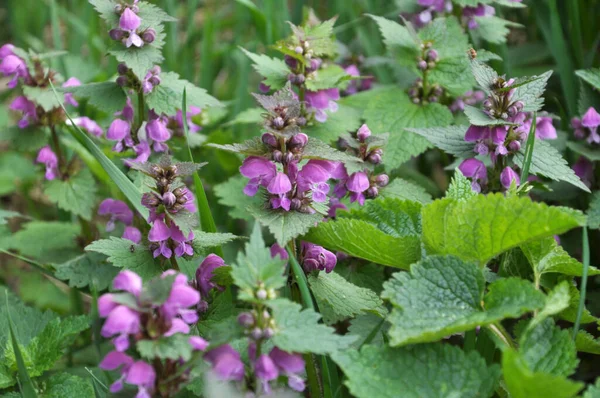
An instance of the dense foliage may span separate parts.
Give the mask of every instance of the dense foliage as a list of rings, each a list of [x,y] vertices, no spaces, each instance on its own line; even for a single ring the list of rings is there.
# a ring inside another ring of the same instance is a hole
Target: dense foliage
[[[600,77],[597,27],[590,18],[599,13],[597,1],[574,0],[560,6],[556,0],[399,0],[383,5],[336,2],[313,8],[273,0],[260,7],[247,0],[217,6],[131,0],[48,1],[48,32],[26,27],[21,18],[28,0],[19,6],[10,2],[10,41],[0,47],[1,96],[6,104],[0,112],[0,250],[2,254],[0,320],[0,393],[2,397],[329,397],[600,397],[598,320],[597,242],[600,225],[599,173]],[[196,76],[198,37],[201,75]],[[567,12],[569,23],[561,26],[561,13]]]

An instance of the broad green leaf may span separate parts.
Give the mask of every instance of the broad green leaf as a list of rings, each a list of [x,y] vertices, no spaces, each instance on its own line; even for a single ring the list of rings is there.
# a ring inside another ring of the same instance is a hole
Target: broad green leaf
[[[587,213],[588,217],[588,227],[592,229],[600,229],[600,192],[595,192],[590,203]]]
[[[567,281],[563,281],[557,285],[548,293],[544,307],[539,311],[535,315],[526,328],[529,330],[535,328],[546,319],[551,316],[558,314],[562,311],[569,307],[570,300],[569,289],[569,285]]]
[[[197,254],[204,255],[208,254],[209,249],[224,245],[238,238],[239,237],[230,233],[214,233],[206,232],[198,230],[194,230],[194,239],[192,245],[194,250]]]
[[[200,335],[206,337],[210,335],[214,335],[214,331],[215,327],[225,320],[236,316],[240,310],[235,308],[233,301],[228,293],[222,293],[217,295],[213,301],[209,305],[208,310],[200,315],[200,320],[197,324],[197,328]]]
[[[592,86],[598,90],[600,90],[600,68],[591,68],[584,70],[576,70],[576,75]]]
[[[339,218],[346,218],[359,219],[374,225],[380,230],[389,235],[397,237],[406,236],[421,236],[420,216],[422,207],[421,203],[406,201],[390,198],[382,198],[376,200],[367,202],[364,206],[354,209],[350,213],[344,212],[339,214]]]
[[[122,110],[126,104],[127,96],[122,87],[121,87],[113,81],[106,81],[108,82],[92,83],[86,84],[79,86],[65,88],[61,88],[60,91],[73,93],[75,97],[83,98],[87,99],[89,104],[111,115],[116,112]]]
[[[9,248],[17,250],[24,256],[39,259],[45,262],[60,262],[72,258],[72,254],[76,252],[77,246],[77,237],[80,231],[80,226],[76,224],[64,222],[55,222],[33,221],[28,223],[20,230],[10,237],[8,243]]]
[[[64,98],[62,94],[59,96],[60,102],[59,101],[54,94],[52,90],[46,87],[46,88],[31,86],[23,85],[23,94],[35,102],[42,107],[45,112],[49,112],[56,108],[59,108],[61,102],[64,102]]]
[[[336,265],[335,272],[342,276],[349,282],[357,286],[369,289],[379,294],[381,292],[383,283],[385,278],[385,268],[373,263],[365,264],[363,260],[351,258],[344,262],[340,262]]]
[[[86,168],[81,170],[76,174],[71,176],[66,180],[56,179],[47,182],[44,192],[47,197],[60,208],[89,221],[92,216],[92,211],[95,205],[96,184],[90,170]]]
[[[446,197],[457,201],[461,201],[468,200],[478,194],[472,190],[471,183],[462,173],[457,167],[451,180],[450,184],[446,193]]]
[[[317,212],[313,214],[303,213],[296,211],[291,211],[287,212],[282,210],[265,209],[263,204],[248,207],[247,211],[262,225],[267,227],[271,233],[275,236],[276,242],[282,246],[287,245],[291,240],[306,233],[312,227],[313,227],[323,219],[323,215]]]
[[[512,124],[511,122],[503,119],[492,118],[488,115],[482,110],[473,106],[465,105],[464,112],[472,126],[473,125],[478,126],[501,125],[508,125]]]
[[[93,384],[89,378],[83,378],[66,372],[64,373],[55,374],[45,381],[45,388],[42,397],[45,398],[87,397],[93,397],[94,393]]]
[[[574,323],[577,317],[577,313],[579,305],[580,297],[580,293],[575,284],[572,277],[568,279],[566,279],[569,283],[569,298],[570,296],[569,306],[558,315],[558,317],[564,320]],[[588,309],[584,307],[581,319],[581,324],[588,324],[593,322],[597,322],[600,320],[592,315]]]
[[[587,192],[591,192],[588,188],[568,165],[561,155],[553,146],[542,140],[536,140],[532,157],[530,168],[530,173],[541,175],[556,181],[565,181]],[[515,154],[514,161],[519,167],[523,166],[525,155],[525,149],[523,148]]]
[[[242,154],[248,156],[266,156],[269,152],[266,146],[261,141],[260,137],[256,137],[241,143],[227,144],[223,145],[219,144],[209,143],[208,146],[211,147],[227,151],[229,152]]]
[[[475,16],[474,18],[479,26],[476,28],[475,32],[484,40],[491,43],[498,44],[506,43],[507,37],[510,32],[509,28],[522,27],[524,26],[492,15],[490,15],[483,17]]]
[[[335,272],[329,273],[320,272],[318,275],[309,275],[308,280],[309,285],[314,296],[325,323],[330,324],[365,313],[374,313],[384,316],[387,312],[381,300],[377,294],[371,290],[359,287],[349,282]]]
[[[319,323],[321,315],[310,309],[302,309],[301,305],[290,301],[286,299],[276,299],[267,303],[273,312],[273,317],[276,323],[275,334],[272,340],[274,345],[283,350],[290,352],[324,354],[330,354],[348,348],[350,344],[356,340],[356,336],[341,336],[334,333],[334,329]]]
[[[500,376],[500,368],[496,365],[488,366],[483,358],[475,351],[465,353],[458,347],[445,344],[422,344],[400,348],[392,348],[385,346],[366,345],[360,351],[348,350],[337,352],[332,357],[341,368],[347,378],[345,383],[354,397],[361,398],[389,398],[401,396],[405,398],[428,398],[451,397],[471,398],[491,396]]]
[[[477,59],[471,59],[471,70],[474,77],[477,83],[486,93],[490,93],[495,82],[498,77],[497,73],[494,69]]]
[[[349,174],[355,171],[364,169],[366,165],[362,160],[345,152],[342,152],[332,147],[328,144],[315,138],[310,137],[303,151],[303,157],[309,159],[320,159],[334,161],[344,162]]]
[[[108,288],[111,282],[117,274],[120,271],[106,261],[106,257],[100,254],[91,252],[93,253],[85,253],[73,259],[61,264],[55,265],[56,271],[55,276],[60,279],[68,282],[71,287],[81,288],[94,286],[98,291],[102,291]]]
[[[5,196],[27,187],[28,184],[38,179],[40,174],[38,171],[40,166],[34,165],[31,160],[23,156],[24,148],[18,152],[5,150],[0,156],[0,196]],[[23,132],[22,136],[27,136],[20,139],[22,140],[28,138],[35,142],[35,132],[32,136],[28,136],[28,132]],[[2,141],[3,130],[10,130],[7,128],[0,128],[0,141]],[[15,140],[11,139],[9,145],[14,148]],[[42,137],[45,139],[42,132]],[[40,148],[43,144],[41,142]]]
[[[343,68],[335,64],[332,64],[324,67],[311,74],[306,81],[306,86],[308,90],[315,91],[333,88],[344,88],[352,78],[351,76],[347,74]]]
[[[325,123],[315,122],[310,126],[303,127],[303,131],[310,137],[315,137],[326,142],[335,142],[344,133],[357,131],[361,124],[361,118],[362,110],[359,111],[353,107],[346,105],[344,100],[352,97],[343,97],[338,103],[338,111],[328,113],[328,118]]]
[[[214,192],[218,199],[219,204],[229,207],[228,213],[229,217],[247,220],[251,220],[252,216],[246,209],[250,206],[260,205],[261,199],[259,195],[254,196],[252,197],[244,194],[243,189],[249,180],[241,175],[236,175],[224,182],[214,186]]]
[[[181,359],[185,361],[189,361],[192,354],[192,347],[189,341],[190,336],[185,334],[179,333],[169,337],[161,337],[156,340],[140,340],[136,343],[136,347],[141,356],[147,360],[152,361],[155,357],[163,360],[168,359],[177,361],[177,360]]]
[[[396,273],[384,286],[382,297],[390,300],[395,307],[388,319],[392,325],[389,333],[391,346],[405,345],[410,343],[433,342],[455,333],[467,331],[476,327],[495,323],[506,318],[517,318],[528,312],[542,308],[545,302],[544,295],[535,289],[531,283],[517,278],[509,278],[498,280],[490,285],[488,293],[484,295],[485,283],[482,270],[475,263],[467,263],[455,257],[430,256],[411,267],[411,273]]]
[[[28,216],[25,216],[18,212],[9,210],[0,209],[0,225],[5,225],[9,222],[6,220],[17,217],[22,218],[28,218]]]
[[[474,154],[474,146],[472,142],[468,142],[464,140],[465,134],[469,126],[445,126],[447,127],[427,128],[410,128],[406,130],[419,135],[423,137],[436,147],[458,157],[472,157]]]
[[[600,161],[600,151],[589,146],[582,142],[576,141],[568,141],[566,144],[568,148],[577,153],[583,156],[589,160],[596,162],[596,161]]]
[[[583,387],[583,383],[576,382],[569,380],[562,376],[555,375],[533,371],[529,369],[526,362],[519,353],[511,349],[507,349],[503,352],[502,361],[502,366],[504,379],[509,392],[513,398],[545,398],[549,397],[558,398],[570,398],[575,396]]]
[[[0,142],[6,143],[11,148],[18,151],[36,151],[46,145],[47,145],[48,139],[43,128],[35,127],[29,127],[21,130],[18,126],[13,126],[11,127],[4,127],[0,128]]]
[[[585,224],[585,218],[580,211],[562,207],[552,207],[545,204],[532,202],[529,198],[507,197],[501,194],[476,195],[468,200],[458,201],[448,198],[435,201],[423,208],[423,239],[427,252],[431,254],[452,254],[470,261],[476,261],[483,264],[504,251],[527,242],[561,233],[578,226]]]
[[[556,242],[552,236],[544,239],[529,242],[521,246],[521,249],[529,261],[536,275],[541,275],[545,273],[557,273],[574,276],[582,276],[583,266],[579,261],[573,258],[560,246]],[[600,270],[590,265],[588,273],[591,276],[600,274]]]
[[[600,378],[597,378],[595,384],[591,385],[587,388],[585,392],[582,396],[582,398],[600,398]]]
[[[395,22],[385,18],[372,15],[369,15],[377,24],[381,33],[388,52],[398,56],[400,62],[407,59],[411,60],[418,55],[419,49],[416,37],[413,37],[407,28]]]
[[[270,87],[272,90],[277,90],[285,86],[288,80],[288,76],[291,72],[289,68],[283,60],[278,58],[272,58],[266,55],[260,54],[256,54],[241,48],[244,54],[253,61],[253,67],[257,73],[259,73],[264,79],[263,83]]]
[[[523,111],[528,112],[532,112],[540,110],[543,106],[544,102],[543,95],[548,80],[552,74],[552,71],[548,71],[538,76],[533,76],[529,79],[535,79],[528,83],[515,88],[511,100],[515,101],[519,100],[524,103]]]
[[[285,280],[284,273],[286,260],[282,260],[278,257],[272,258],[269,249],[265,245],[259,223],[255,223],[249,242],[246,243],[244,252],[238,252],[236,263],[232,265],[231,275],[235,284],[241,289],[240,296],[243,300],[253,300],[255,291],[261,286],[266,290],[273,289],[279,289],[285,285]]]
[[[107,261],[111,262],[115,267],[131,270],[139,275],[146,281],[158,275],[162,272],[162,268],[153,257],[151,251],[145,246],[135,244],[131,241],[126,239],[114,237],[107,239],[102,239],[93,242],[85,248],[85,250],[100,253],[108,256]]]
[[[156,64],[161,64],[164,58],[159,48],[154,45],[154,43],[150,45],[145,45],[139,48],[134,46],[127,48],[122,43],[116,43],[109,53],[115,57],[118,62],[126,64],[141,81],[148,71]]]
[[[392,198],[401,200],[412,201],[424,204],[430,203],[432,199],[431,195],[421,186],[407,180],[396,178],[379,191],[380,197],[387,198]]]
[[[577,351],[582,352],[593,354],[600,355],[600,340],[596,339],[593,335],[583,330],[579,330],[576,337],[575,342]]]
[[[162,112],[167,115],[171,115],[175,114],[177,110],[181,108],[183,99],[183,92],[186,91],[188,110],[190,106],[195,106],[203,108],[210,107],[218,107],[223,105],[218,100],[208,94],[206,90],[198,87],[186,80],[180,78],[178,74],[173,72],[165,72],[160,74],[161,83],[153,89],[151,93],[146,96],[146,101],[148,108],[153,109],[159,116]]]
[[[386,170],[395,169],[412,157],[422,153],[431,146],[428,140],[412,132],[406,130],[406,128],[447,126],[452,120],[452,115],[448,108],[438,103],[432,103],[425,105],[414,104],[403,90],[396,88],[383,90],[371,100],[363,116],[368,126],[374,134],[390,133],[389,140],[384,152],[383,160]]]

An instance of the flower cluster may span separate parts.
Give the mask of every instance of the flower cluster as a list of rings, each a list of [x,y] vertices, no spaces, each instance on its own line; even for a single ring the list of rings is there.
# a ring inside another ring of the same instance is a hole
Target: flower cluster
[[[122,42],[128,48],[132,46],[141,47],[154,41],[156,37],[156,30],[149,28],[142,30],[139,29],[142,21],[138,15],[139,11],[137,4],[140,0],[134,0],[133,5],[123,4],[117,4],[115,7],[115,11],[119,16],[119,24],[118,28],[111,29],[109,35],[113,40]]]
[[[485,92],[478,90],[469,90],[461,96],[455,99],[449,107],[449,108],[453,113],[460,112],[464,111],[465,105],[473,106],[478,104],[482,102],[485,98]]]
[[[477,6],[471,7],[468,6],[463,8],[462,13],[462,19],[467,28],[472,30],[478,28],[479,24],[476,19],[476,17],[489,17],[495,15],[495,7],[485,4],[478,4]]]
[[[132,226],[133,218],[133,213],[124,201],[107,198],[100,203],[98,211],[98,215],[110,217],[106,225],[106,231],[111,233],[115,228],[115,222],[118,221],[122,222],[125,226],[122,238],[127,239],[136,244],[140,244],[142,236],[140,231],[136,227]]]
[[[108,353],[99,365],[103,370],[119,370],[121,375],[110,387],[110,392],[115,393],[123,389],[124,383],[138,387],[137,398],[149,398],[159,392],[176,392],[180,384],[186,380],[189,374],[178,372],[178,368],[182,361],[160,358],[148,358],[136,360],[125,352],[135,348],[137,343],[144,340],[157,341],[179,334],[190,334],[190,326],[198,321],[198,315],[195,306],[200,302],[200,293],[188,284],[187,277],[172,270],[164,272],[161,277],[152,281],[144,287],[141,278],[132,271],[127,270],[119,273],[113,282],[113,289],[118,292],[103,294],[98,301],[98,309],[100,316],[106,319],[101,331],[102,337],[113,338],[114,350]],[[209,344],[199,336],[191,336],[187,339],[191,350],[205,350]]]
[[[600,143],[600,136],[598,133],[598,127],[600,127],[600,115],[594,107],[590,107],[581,118],[576,117],[571,120],[571,126],[574,130],[574,137],[579,140],[585,140],[590,145],[595,146]],[[575,172],[588,187],[591,187],[594,177],[594,162],[593,162],[584,156],[580,156],[574,164],[573,169]]]
[[[45,178],[48,180],[53,180],[57,177],[59,173],[58,166],[58,159],[56,155],[49,146],[44,146],[39,152],[36,158],[36,163],[44,164],[46,169],[45,174]]]
[[[0,47],[0,71],[3,75],[11,78],[8,84],[8,88],[15,88],[20,78],[26,81],[31,80],[31,77],[26,62],[21,58],[15,54],[15,46],[9,43]]]
[[[347,96],[355,94],[358,92],[366,91],[371,89],[374,79],[373,77],[366,77],[359,80],[351,80],[346,88],[344,89],[343,94]],[[357,78],[361,77],[361,73],[357,64],[352,63],[344,67],[345,72],[350,76]]]

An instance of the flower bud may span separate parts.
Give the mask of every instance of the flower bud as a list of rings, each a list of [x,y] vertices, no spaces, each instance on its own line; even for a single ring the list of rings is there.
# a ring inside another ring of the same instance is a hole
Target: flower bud
[[[142,205],[146,207],[147,208],[153,208],[159,205],[160,201],[156,194],[148,192],[149,193],[144,193],[142,197]]]
[[[266,290],[261,288],[262,289],[257,290],[256,293],[256,298],[258,298],[260,300],[265,300],[267,297],[267,292]]]
[[[266,328],[263,332],[263,337],[267,339],[273,337],[274,335],[274,330],[271,328]]]
[[[116,4],[114,8],[114,10],[115,12],[120,14],[122,11],[122,5],[120,4]]]
[[[286,152],[286,153],[283,158],[283,162],[284,164],[288,164],[292,162],[294,158],[294,155],[290,152]]]
[[[487,99],[483,102],[483,106],[486,108],[491,108],[493,105],[493,103],[489,98]]]
[[[109,34],[110,38],[117,41],[122,40],[125,36],[125,32],[122,30],[117,28],[109,30]]]
[[[116,79],[116,83],[120,86],[122,87],[126,87],[128,85],[129,79],[125,76],[120,76]]]
[[[414,104],[418,104],[420,103],[420,99],[416,97],[412,99],[412,101]]]
[[[436,85],[433,90],[434,95],[438,96],[438,97],[442,95],[443,93],[443,88],[441,86],[437,85]]]
[[[291,69],[296,69],[298,64],[298,61],[294,58],[288,55],[284,55],[284,60],[287,66]]]
[[[306,118],[302,117],[298,117],[296,120],[296,124],[299,126],[303,126],[306,125]]]
[[[161,82],[160,76],[154,75],[150,77],[148,81],[154,86],[156,86],[160,84]]]
[[[519,151],[521,147],[521,143],[517,140],[513,141],[511,141],[508,146],[508,149],[512,152],[517,152]]]
[[[278,150],[274,150],[272,154],[272,157],[273,161],[281,163],[283,160],[283,154],[282,152]]]
[[[253,325],[255,321],[254,317],[251,313],[247,312],[242,312],[244,313],[239,314],[237,318],[238,323],[242,326],[246,328],[247,328]]]
[[[162,202],[168,207],[170,207],[174,205],[177,200],[177,198],[174,193],[168,191],[164,193],[162,197]]]
[[[252,339],[257,340],[261,339],[263,337],[263,333],[261,329],[257,327],[258,328],[255,328],[251,331],[250,336]]]
[[[301,200],[297,198],[294,198],[291,200],[290,209],[295,210],[297,210],[301,208],[302,204]]]
[[[421,70],[426,70],[428,66],[427,62],[423,60],[420,60],[417,65],[417,67]]]
[[[156,36],[156,32],[154,29],[150,28],[148,29],[147,29],[142,33],[141,37],[144,42],[148,44],[152,43],[155,40]]]
[[[280,129],[284,127],[285,123],[283,119],[279,116],[278,116],[273,119],[272,124],[276,129]]]
[[[361,143],[365,141],[370,135],[371,137],[371,132],[367,125],[365,124],[363,124],[359,129],[357,132],[357,138]]]
[[[278,147],[278,143],[277,139],[273,134],[269,133],[264,133],[261,137],[262,142],[266,145],[271,147],[276,148]]]
[[[301,46],[297,46],[297,48],[296,46],[294,50],[296,54],[301,54],[305,51],[304,50]]]
[[[432,49],[427,52],[427,59],[428,61],[437,62],[437,61],[439,58],[438,52],[434,49]]]
[[[134,4],[134,5],[131,6],[131,10],[135,13],[137,13],[135,14],[139,13],[139,8],[138,6]]]
[[[128,73],[129,69],[124,63],[120,63],[117,67],[117,71],[119,75],[125,75]]]
[[[411,97],[416,97],[418,94],[418,89],[416,88],[411,88],[410,90],[409,88],[408,95]]]
[[[316,59],[311,59],[310,66],[310,67],[313,71],[319,69],[322,63],[322,60],[318,58],[314,58]]]
[[[433,95],[428,98],[428,99],[429,102],[433,103],[438,102],[439,98],[437,96]]]
[[[368,161],[373,164],[377,164],[381,163],[382,159],[382,150],[380,149],[375,149],[368,155],[367,160]]]
[[[288,143],[289,146],[294,147],[298,147],[302,148],[303,147],[307,144],[308,140],[308,136],[303,133],[299,133],[290,138],[290,139]]]
[[[523,110],[524,104],[522,101],[517,101],[513,104],[519,112]]]
[[[381,187],[385,187],[389,182],[389,176],[385,174],[381,174],[376,177],[376,184]]]
[[[367,197],[374,198],[378,196],[378,188],[374,186],[372,187],[370,187],[366,192]]]
[[[293,81],[294,84],[300,85],[304,83],[305,81],[305,76],[302,74],[297,74],[299,75],[295,75],[295,77]]]

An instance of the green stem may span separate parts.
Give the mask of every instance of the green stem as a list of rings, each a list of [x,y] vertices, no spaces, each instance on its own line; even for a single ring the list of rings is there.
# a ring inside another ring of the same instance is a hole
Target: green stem
[[[137,114],[137,122],[135,127],[131,135],[134,141],[136,142],[138,141],[137,134],[138,131],[141,127],[143,123],[144,119],[145,108],[144,95],[142,90],[140,89],[138,93],[138,102],[137,107],[138,105]]]
[[[289,246],[288,248],[289,259],[291,266],[291,268],[300,291],[302,301],[305,307],[310,309],[315,310],[315,308],[307,282],[306,276],[305,275],[295,256],[295,254]]]
[[[464,351],[468,352],[473,350],[474,348],[475,350],[476,339],[477,335],[476,330],[470,330],[466,332],[465,331],[464,343],[463,345]]]
[[[579,10],[579,0],[573,0],[566,3],[569,5],[569,16],[568,21],[571,21],[570,26],[571,30],[570,34],[572,43],[573,50],[576,62],[576,66],[580,68],[584,66],[582,37],[580,13]]]
[[[585,301],[586,295],[588,274],[590,258],[589,243],[588,237],[587,226],[584,226],[582,239],[583,245],[583,267],[580,290],[580,298],[578,307],[577,311],[577,315],[573,330],[573,339],[575,339],[577,335],[579,329],[584,308],[585,308]]]
[[[523,168],[521,172],[520,180],[522,184],[527,181],[528,176],[531,163],[535,141],[536,128],[537,120],[537,112],[534,112],[532,122],[528,136],[526,145],[526,149],[523,164]]]
[[[515,344],[512,339],[512,338],[504,328],[503,326],[498,323],[494,324],[492,324],[487,326],[487,328],[494,334],[505,344],[509,347],[514,348],[515,348]]]

